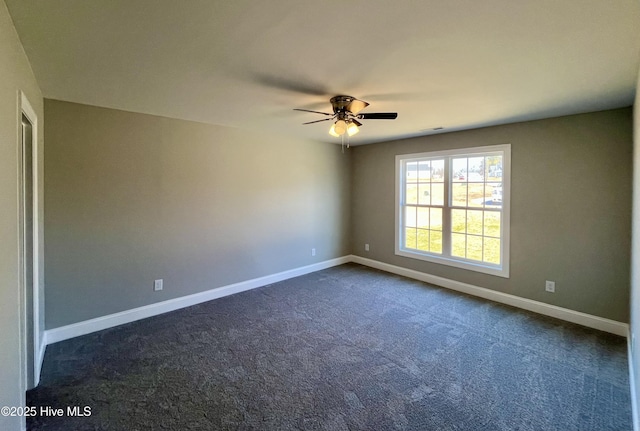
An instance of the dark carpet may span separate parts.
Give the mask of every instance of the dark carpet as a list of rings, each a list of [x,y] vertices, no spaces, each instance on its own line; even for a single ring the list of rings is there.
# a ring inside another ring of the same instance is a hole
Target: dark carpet
[[[90,407],[89,417],[48,417],[39,415],[28,420],[29,430],[527,430],[632,430],[625,339],[353,264],[348,264],[137,322],[51,345],[47,349],[40,386],[27,394],[30,406]]]

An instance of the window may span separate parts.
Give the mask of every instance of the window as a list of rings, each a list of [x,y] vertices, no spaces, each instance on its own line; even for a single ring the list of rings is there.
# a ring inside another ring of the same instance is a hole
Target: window
[[[510,145],[502,145],[396,156],[396,254],[409,257],[509,278],[509,235]]]

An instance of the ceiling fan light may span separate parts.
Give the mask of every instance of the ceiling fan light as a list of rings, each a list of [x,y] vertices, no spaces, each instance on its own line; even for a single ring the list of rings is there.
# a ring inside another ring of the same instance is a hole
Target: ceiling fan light
[[[335,137],[339,137],[340,135],[336,132],[335,128],[335,124],[333,124],[330,129],[329,132],[329,134]]]
[[[347,131],[348,135],[351,136],[352,136],[358,133],[359,132],[359,128],[358,127],[355,123],[351,122],[348,124]]]
[[[350,112],[356,115],[363,109],[367,107],[369,103],[356,99],[354,99],[348,104],[347,108]]]
[[[347,123],[343,120],[339,120],[334,124],[333,128],[336,134],[339,136],[343,135],[347,130]]]

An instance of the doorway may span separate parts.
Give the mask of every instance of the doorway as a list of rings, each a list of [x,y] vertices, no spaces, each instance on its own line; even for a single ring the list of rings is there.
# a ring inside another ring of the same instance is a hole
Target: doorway
[[[37,176],[38,171],[37,142],[37,118],[34,111],[22,93],[21,93],[19,115],[19,189],[20,203],[19,212],[20,234],[20,267],[21,271],[20,296],[22,304],[21,334],[22,344],[23,381],[25,389],[34,388],[39,382],[41,349],[40,338],[39,269],[38,201]]]

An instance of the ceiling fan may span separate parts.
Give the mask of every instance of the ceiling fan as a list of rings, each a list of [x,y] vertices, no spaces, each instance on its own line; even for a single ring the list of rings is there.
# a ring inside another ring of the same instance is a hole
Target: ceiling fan
[[[369,103],[355,98],[351,96],[339,95],[329,99],[333,109],[333,114],[324,112],[302,109],[293,109],[298,111],[309,112],[324,115],[330,117],[324,119],[303,123],[304,125],[316,123],[324,121],[334,121],[329,132],[332,136],[338,137],[345,134],[352,136],[359,132],[359,127],[363,125],[357,120],[380,119],[386,119],[391,120],[396,119],[398,114],[394,112],[382,113],[360,113],[360,111],[369,106]]]

